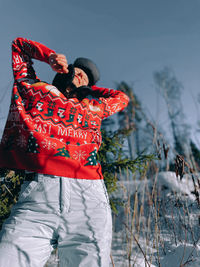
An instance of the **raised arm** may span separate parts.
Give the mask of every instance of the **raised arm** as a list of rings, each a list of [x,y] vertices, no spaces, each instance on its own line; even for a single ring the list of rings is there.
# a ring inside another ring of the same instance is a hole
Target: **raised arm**
[[[35,73],[35,72],[32,66],[33,64],[32,59],[36,59],[47,63],[51,66],[54,71],[61,73],[68,73],[68,66],[66,58],[64,55],[55,53],[55,51],[40,43],[23,38],[19,37],[14,40],[12,44],[12,64],[14,77],[17,82],[28,80],[33,80],[34,81],[39,80]]]
[[[19,37],[14,40],[12,44],[12,64],[14,77],[17,82],[24,81],[29,79],[33,79],[34,80],[38,79],[32,66],[33,64],[32,59],[36,59],[44,62],[49,63],[49,59],[50,55],[55,53],[55,51],[51,49],[50,49],[44,45],[34,41]]]
[[[108,117],[109,116],[113,115],[113,114],[122,110],[127,106],[129,102],[129,98],[126,94],[121,91],[105,88],[94,86],[92,86],[92,90],[96,92],[95,93],[98,97],[98,93],[100,95],[99,99],[102,103],[103,109],[102,119],[104,119]]]

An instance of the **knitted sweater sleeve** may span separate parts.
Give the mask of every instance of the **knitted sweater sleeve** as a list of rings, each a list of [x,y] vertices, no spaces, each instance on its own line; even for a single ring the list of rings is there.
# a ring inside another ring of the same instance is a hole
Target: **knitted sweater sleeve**
[[[124,92],[116,90],[105,88],[94,86],[92,86],[92,90],[95,91],[96,91],[97,95],[100,94],[101,96],[99,98],[102,108],[103,106],[102,119],[104,119],[112,115],[117,112],[121,111],[127,106],[129,102],[129,98]]]
[[[40,43],[23,38],[20,37],[15,39],[12,43],[12,65],[14,77],[15,81],[19,82],[31,79],[36,80],[38,79],[32,66],[33,64],[32,59],[36,59],[44,62],[49,63],[49,58],[50,54],[55,53],[55,51],[50,49],[44,45]]]

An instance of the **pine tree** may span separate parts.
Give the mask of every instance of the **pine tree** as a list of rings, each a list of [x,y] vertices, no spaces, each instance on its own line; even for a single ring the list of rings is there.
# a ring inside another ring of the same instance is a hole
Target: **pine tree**
[[[86,166],[90,165],[91,166],[96,166],[97,164],[97,152],[96,147],[92,152],[88,153],[90,154],[90,158],[89,156],[87,159],[88,162],[84,165]]]
[[[182,84],[178,81],[173,72],[170,68],[166,67],[162,71],[154,73],[154,80],[157,88],[163,97],[166,103],[168,115],[171,125],[172,134],[174,139],[174,148],[177,153],[184,156],[188,157],[188,152],[189,142],[188,144],[189,136],[189,126],[184,123],[184,116],[183,109],[181,101],[181,96],[183,88]]]
[[[69,151],[65,149],[67,148],[64,147],[57,149],[58,153],[54,154],[54,156],[60,156],[68,158],[70,158]]]
[[[129,130],[133,129],[134,124],[135,112],[135,107],[136,107],[135,103],[135,99],[133,93],[133,88],[128,85],[127,83],[123,82],[122,82],[118,84],[117,89],[117,90],[122,91],[128,95],[130,100],[128,105],[126,109],[120,112],[118,112],[118,120],[120,127],[120,129],[124,129]],[[127,139],[129,151],[130,158],[133,159],[135,153],[134,152],[134,147],[135,143],[134,140],[133,131],[130,131],[130,133],[127,137]]]
[[[28,139],[27,152],[30,153],[39,153],[38,149],[39,147],[38,143],[37,145],[37,140],[33,135],[33,133],[31,133]]]
[[[100,162],[105,183],[109,195],[117,189],[117,183],[120,173],[122,175],[128,171],[132,173],[140,172],[140,173],[145,171],[149,162],[150,162],[155,158],[152,154],[146,155],[142,154],[133,159],[130,158],[123,149],[125,139],[126,139],[129,134],[129,130],[123,129],[122,131],[121,129],[116,131],[108,131],[102,130],[102,144],[98,153],[98,161]],[[117,206],[122,204],[118,202],[118,200],[114,198],[110,198],[110,203],[113,211],[117,214]]]

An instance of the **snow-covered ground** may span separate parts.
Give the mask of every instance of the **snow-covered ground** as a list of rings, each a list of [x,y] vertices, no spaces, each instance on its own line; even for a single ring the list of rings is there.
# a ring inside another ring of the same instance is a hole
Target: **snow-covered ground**
[[[181,181],[173,172],[162,172],[148,179],[144,177],[140,179],[119,182],[119,189],[113,196],[125,204],[119,207],[119,212],[117,216],[113,216],[113,233],[112,256],[114,266],[111,262],[110,266],[123,267],[135,266],[136,267],[195,267],[200,266],[200,208],[196,200],[194,193],[194,184],[191,176],[185,175]],[[49,267],[57,266],[56,257],[52,256],[47,265]]]

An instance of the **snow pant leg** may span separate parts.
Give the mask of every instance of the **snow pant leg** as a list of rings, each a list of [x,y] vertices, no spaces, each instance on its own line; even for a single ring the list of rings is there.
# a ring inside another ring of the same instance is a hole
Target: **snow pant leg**
[[[111,243],[112,237],[112,222],[110,205],[106,189],[103,180],[81,180],[79,179],[75,180],[69,179],[64,181],[63,186],[70,187],[70,201],[69,210],[63,209],[61,216],[61,222],[58,231],[59,236],[58,243],[59,266],[62,267],[81,267],[85,266],[90,267],[108,267],[110,260]]]
[[[44,266],[50,255],[53,249],[51,243],[53,239],[55,225],[57,218],[56,214],[53,214],[53,202],[46,203],[50,194],[52,199],[52,192],[53,190],[56,196],[56,187],[55,183],[49,183],[45,185],[42,181],[32,181],[30,182],[25,182],[22,186],[19,199],[12,209],[9,218],[4,223],[0,235],[0,267],[40,267]]]

